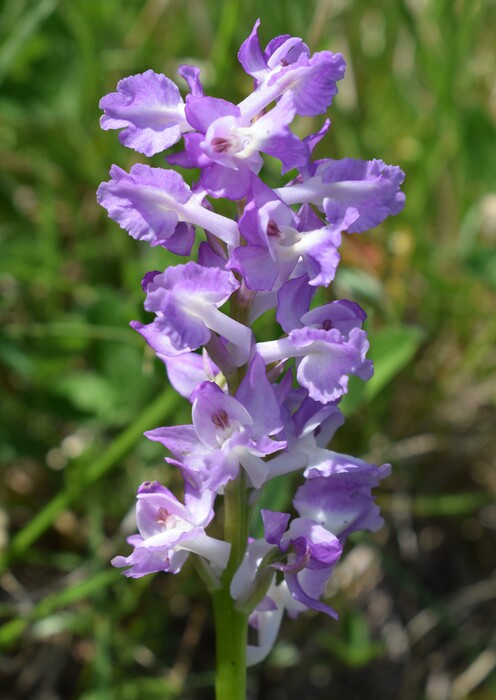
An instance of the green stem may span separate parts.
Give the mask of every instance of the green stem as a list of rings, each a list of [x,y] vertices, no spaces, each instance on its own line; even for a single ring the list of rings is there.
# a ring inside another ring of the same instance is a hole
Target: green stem
[[[212,592],[215,613],[217,668],[216,677],[216,700],[246,700],[246,655],[247,633],[247,614],[236,609],[230,594],[230,584],[233,576],[242,560],[246,547],[248,532],[248,514],[245,476],[241,471],[237,479],[228,483],[225,488],[224,501],[224,539],[231,543],[231,557],[222,578],[222,589]]]
[[[215,683],[216,695],[216,700],[246,700],[246,654],[247,632],[247,615],[235,609],[229,593],[229,587],[213,594],[216,630],[216,679]]]
[[[216,700],[246,700],[246,655],[248,620],[248,613],[237,609],[229,591],[232,579],[243,559],[247,544],[250,515],[248,504],[246,478],[245,473],[241,467],[237,479],[228,482],[224,490],[224,540],[232,544],[229,562],[221,578],[221,587],[217,590],[211,590],[214,608],[216,632]],[[248,325],[248,316],[253,294],[241,283],[238,293],[231,299],[230,316],[241,324]],[[230,371],[226,377],[230,394],[234,396],[247,370],[245,366]],[[243,205],[239,203],[240,212]]]

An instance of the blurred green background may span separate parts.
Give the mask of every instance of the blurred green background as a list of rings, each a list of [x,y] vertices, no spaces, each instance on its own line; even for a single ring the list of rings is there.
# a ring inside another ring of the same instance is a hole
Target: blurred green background
[[[200,64],[206,92],[238,102],[252,87],[235,58],[239,46],[260,16],[262,43],[283,32],[303,37],[313,50],[343,51],[349,67],[331,111],[332,129],[318,148],[317,157],[381,158],[406,170],[407,205],[403,213],[369,234],[345,238],[342,270],[331,293],[360,301],[368,311],[376,378],[365,388],[356,385],[347,401],[348,423],[338,432],[336,448],[378,462],[391,461],[395,468],[378,495],[388,524],[377,536],[357,537],[335,574],[330,592],[341,622],[311,614],[286,622],[270,659],[250,672],[251,700],[327,699],[486,700],[496,697],[496,552],[495,544],[496,294],[496,4],[491,0],[272,0],[4,0],[0,5],[0,258],[1,320],[0,547],[4,554],[0,576],[0,682],[5,700],[212,699],[213,631],[208,598],[188,566],[177,576],[160,575],[130,582],[109,566],[111,556],[128,551],[124,539],[134,528],[132,510],[136,486],[153,477],[175,489],[178,475],[163,463],[163,450],[141,437],[145,429],[189,421],[187,404],[167,388],[165,370],[128,326],[130,319],[143,318],[140,278],[146,270],[163,267],[174,257],[131,240],[95,203],[95,190],[113,162],[127,169],[141,156],[120,146],[115,132],[100,132],[98,101],[123,77],[151,68],[173,78],[180,63]],[[320,117],[297,125],[303,134],[320,125]],[[267,177],[278,180],[270,163]]]

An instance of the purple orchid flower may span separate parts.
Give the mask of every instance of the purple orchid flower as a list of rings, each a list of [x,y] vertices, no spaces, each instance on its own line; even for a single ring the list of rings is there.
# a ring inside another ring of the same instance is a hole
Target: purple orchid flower
[[[168,378],[171,384],[178,393],[185,398],[189,399],[197,387],[204,381],[214,381],[220,370],[212,361],[204,349],[202,355],[194,352],[172,356],[158,355],[158,358],[163,361],[167,369]]]
[[[250,34],[241,46],[238,55],[238,59],[246,73],[254,78],[257,86],[282,67],[293,64],[303,52],[307,57],[311,54],[307,45],[300,38],[281,35],[272,39],[263,52],[261,48],[258,36],[258,29],[260,25],[260,19],[257,19]]]
[[[372,376],[373,368],[371,361],[364,358],[369,346],[366,332],[361,329],[361,325],[366,316],[362,309],[356,303],[345,301],[336,301],[308,312],[301,317],[303,327],[292,330],[287,337],[280,340],[257,343],[257,350],[267,364],[292,357],[297,357],[297,378],[299,383],[308,390],[310,397],[323,403],[327,403],[338,400],[347,390],[349,374],[353,374],[365,381]]]
[[[268,462],[269,468],[269,479],[285,474],[305,469],[304,473],[306,477],[323,475],[326,468],[327,460],[337,459],[342,456],[327,449],[335,433],[344,424],[344,417],[338,406],[334,403],[323,404],[310,398],[305,390],[301,389],[297,390],[291,389],[286,396],[282,396],[281,411],[284,425],[282,436],[287,440],[287,446],[285,451],[275,456]],[[314,471],[309,470],[321,469],[323,473]]]
[[[301,517],[313,519],[342,540],[354,531],[361,530],[377,531],[383,526],[384,521],[380,514],[379,508],[374,502],[370,489],[379,484],[379,480],[389,475],[391,465],[374,466],[359,460],[345,460],[347,456],[334,453],[335,457],[341,458],[341,467],[345,461],[354,462],[353,467],[322,476],[307,479],[299,488],[293,501],[294,506]]]
[[[325,613],[337,619],[337,613],[328,605],[319,600],[342,552],[342,545],[336,536],[313,520],[305,518],[297,518],[292,520],[288,529],[289,514],[262,510],[261,513],[264,524],[265,538],[268,543],[277,546],[288,558],[285,564],[277,563],[270,566],[283,572],[289,590],[294,599],[308,607]]]
[[[203,382],[193,394],[192,425],[187,425],[159,428],[145,433],[149,439],[160,442],[176,457],[168,461],[180,468],[186,480],[200,488],[206,488],[216,491],[238,475],[240,467],[245,470],[253,487],[260,488],[268,476],[269,467],[263,458],[284,448],[287,442],[272,438],[282,429],[278,402],[273,389],[267,379],[263,360],[256,355],[251,362],[247,373],[234,397],[226,394],[213,382]]]
[[[192,134],[185,139],[185,152],[167,157],[169,163],[202,168],[201,184],[211,196],[239,200],[247,194],[251,186],[253,175],[259,172],[263,163],[260,151],[281,159],[284,172],[296,167],[305,167],[309,157],[308,147],[289,130],[288,126],[295,116],[295,110],[290,98],[280,100],[276,106],[253,123],[242,116],[238,107],[230,102],[216,98],[191,96],[187,98],[186,113],[188,121],[198,133]]]
[[[232,273],[214,268],[205,268],[192,261],[183,265],[168,268],[164,273],[156,273],[147,283],[145,309],[156,313],[156,318],[152,323],[144,325],[137,321],[132,321],[131,326],[138,331],[158,354],[173,356],[194,350],[207,343],[211,336],[211,331],[218,333],[236,346],[239,364],[244,364],[250,352],[252,333],[250,329],[218,310],[239,286]]]
[[[262,49],[258,39],[259,19],[237,55],[244,70],[254,79],[254,92],[238,104],[204,95],[198,67],[182,65],[178,71],[190,90],[184,102],[175,83],[152,70],[126,78],[101,101],[103,129],[119,129],[121,143],[151,157],[183,140],[185,150],[165,156],[167,164],[199,169],[198,182],[190,187],[175,170],[134,165],[129,173],[113,165],[110,180],[99,187],[97,200],[131,237],[185,256],[195,250],[196,260],[144,275],[145,309],[155,315],[150,323],[131,322],[166,366],[171,385],[192,404],[191,424],[161,427],[144,434],[170,451],[165,461],[179,468],[184,481],[184,504],[157,482],[144,482],[137,492],[137,534],[128,539],[134,551],[111,562],[133,578],[159,571],[178,572],[191,552],[199,557],[204,578],[221,593],[223,625],[237,609],[248,615],[257,639],[247,647],[248,664],[262,660],[273,646],[284,612],[294,617],[309,607],[337,618],[335,611],[321,599],[349,534],[360,529],[375,531],[384,524],[371,492],[391,470],[330,449],[330,442],[345,419],[338,406],[352,374],[366,381],[372,374],[363,309],[351,300],[335,301],[310,309],[317,290],[333,282],[340,259],[339,249],[343,232],[362,233],[404,208],[403,171],[380,160],[311,160],[314,148],[329,130],[329,119],[314,133],[300,139],[290,129],[295,116],[315,116],[326,112],[346,71],[343,56],[326,51],[312,54],[301,38],[281,34]],[[292,501],[298,517],[262,509],[264,539],[248,540],[244,555],[238,545],[239,534],[248,528],[247,507],[238,509],[230,494],[243,492],[249,505],[255,505],[258,490],[270,479],[299,470],[304,480]],[[280,159],[282,174],[297,168],[298,175],[289,183],[274,190],[262,181],[263,154]],[[206,535],[217,495],[225,495],[226,534],[232,545]],[[285,336],[257,343],[251,327],[262,336],[274,325],[259,317],[272,311]],[[210,198],[226,197],[236,219],[217,213]],[[202,238],[193,249],[197,227]]]
[[[259,21],[258,19],[251,34],[241,47],[238,57],[245,71],[256,79],[256,89],[238,105],[243,116],[251,119],[261,112],[272,102],[286,93],[290,94],[297,114],[304,116],[314,116],[325,112],[337,92],[336,82],[343,78],[346,66],[343,56],[329,51],[316,52],[311,56],[307,46],[299,38],[286,36],[276,37],[267,47],[264,53],[260,50],[257,33]]]
[[[136,514],[139,534],[131,537],[127,541],[135,548],[129,557],[117,556],[111,561],[114,567],[129,567],[122,573],[126,576],[136,578],[159,571],[174,573],[179,572],[190,552],[205,558],[210,564],[215,573],[220,573],[225,567],[229,558],[230,545],[223,541],[212,538],[205,533],[205,528],[213,518],[214,513],[212,507],[214,495],[205,489],[200,493],[187,487],[185,493],[185,504],[180,503],[169,490],[157,482],[144,482],[138,489]]]
[[[344,417],[338,405],[329,403],[324,405],[311,399],[307,394],[300,403],[296,398],[297,410],[285,410],[286,405],[292,405],[292,391],[283,400],[281,407],[284,425],[283,435],[287,441],[287,450],[273,457],[269,462],[269,479],[302,469],[304,477],[309,480],[336,477],[336,488],[350,484],[360,484],[368,490],[377,486],[380,480],[387,477],[391,470],[391,465],[385,464],[379,466],[367,463],[362,459],[328,449],[329,444],[333,438],[335,433],[344,423]],[[338,530],[327,528],[336,534]],[[302,518],[307,516],[301,512]]]
[[[313,286],[327,286],[334,278],[340,257],[338,251],[341,241],[341,230],[345,230],[358,216],[356,210],[348,209],[343,220],[333,225],[326,225],[319,219],[308,205],[304,205],[297,215],[279,199],[274,199],[273,192],[267,193],[267,188],[261,189],[254,187],[254,199],[247,206],[239,222],[240,231],[249,245],[240,246],[232,251],[229,266],[242,274],[248,287],[253,290],[269,290],[280,288],[288,279],[299,261],[301,270],[297,275],[306,274],[306,284]]]
[[[347,158],[339,161],[327,159],[319,162],[310,176],[285,187],[275,189],[276,194],[287,204],[312,203],[318,206],[324,212],[329,223],[339,223],[347,220],[346,230],[351,233],[361,233],[378,225],[389,216],[398,214],[404,208],[405,196],[399,189],[404,179],[404,173],[399,167],[386,165],[382,160],[363,161]]]
[[[285,610],[293,618],[308,608],[292,596],[285,580],[275,582],[276,571],[273,567],[268,571],[270,578],[269,583],[264,597],[256,606],[249,618],[249,625],[257,631],[257,644],[247,644],[247,665],[250,666],[260,662],[266,657],[274,645]],[[242,561],[233,577],[230,588],[231,597],[236,601],[246,599],[250,594],[264,558],[275,547],[263,539],[249,541]]]
[[[168,78],[151,70],[125,78],[117,83],[117,92],[106,95],[100,102],[100,106],[105,112],[100,121],[102,129],[123,129],[119,135],[119,140],[124,145],[146,155],[151,156],[165,150],[180,140],[183,133],[192,130],[185,117],[185,105],[177,86]]]
[[[189,255],[193,241],[193,230],[191,225],[199,226],[209,231],[229,245],[238,245],[239,235],[237,224],[233,221],[202,206],[205,191],[192,192],[181,176],[174,171],[151,167],[141,164],[135,164],[131,169],[129,174],[117,166],[112,166],[110,173],[112,180],[101,184],[97,192],[97,200],[108,212],[109,216],[113,219],[135,239],[144,240],[152,245],[161,245],[179,254]]]

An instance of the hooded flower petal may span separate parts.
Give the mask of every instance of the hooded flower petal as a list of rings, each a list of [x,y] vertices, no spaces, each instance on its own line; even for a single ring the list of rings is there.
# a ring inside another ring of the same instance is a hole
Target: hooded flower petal
[[[399,189],[404,179],[404,173],[399,167],[386,165],[382,160],[363,161],[348,158],[338,161],[327,159],[318,164],[313,175],[300,182],[275,190],[279,197],[288,204],[311,202],[323,210],[329,223],[342,225],[350,233],[360,233],[376,226],[389,216],[397,214],[404,208],[405,196]]]
[[[365,356],[369,346],[366,333],[360,327],[365,314],[357,304],[345,301],[336,301],[306,313],[301,318],[301,323],[310,324],[290,331],[288,337],[277,341],[270,341],[257,344],[257,352],[269,363],[292,357],[297,357],[297,377],[299,384],[307,389],[311,398],[324,404],[338,400],[347,390],[349,374],[354,374],[365,380],[372,376],[373,368],[372,363]]]
[[[337,618],[334,610],[319,600],[324,591],[325,585],[342,553],[342,545],[336,536],[320,525],[315,520],[304,518],[295,518],[285,530],[290,516],[284,513],[278,513],[262,510],[261,514],[264,522],[265,538],[271,544],[278,546],[281,551],[287,554],[286,564],[272,564],[272,567],[282,571],[289,590],[294,599],[306,606],[326,613]]]
[[[216,572],[220,573],[226,566],[229,557],[230,547],[228,543],[216,540],[206,535],[204,528],[213,518],[213,494],[205,492],[201,495],[190,492],[188,496],[188,506],[181,504],[170,491],[157,482],[144,482],[138,490],[137,521],[140,536],[131,538],[135,550],[127,557],[118,556],[111,561],[115,567],[129,567],[123,572],[126,576],[134,578],[159,571],[176,573],[180,570],[190,551],[198,554],[206,559]]]
[[[214,268],[205,268],[192,261],[186,264],[168,268],[164,273],[155,274],[146,287],[145,309],[156,313],[156,320],[145,326],[134,321],[133,327],[141,333],[158,354],[166,355],[192,351],[208,342],[212,331],[217,332],[240,349],[245,357],[249,355],[251,344],[251,330],[233,319],[221,313],[218,309],[239,286],[232,273]]]
[[[100,102],[100,106],[105,112],[101,119],[101,126],[104,130],[113,129],[123,129],[119,136],[120,141],[126,146],[146,155],[151,156],[168,148],[180,140],[182,133],[191,129],[185,118],[185,107],[177,86],[168,78],[151,70],[125,78],[118,83],[116,92],[106,95]]]
[[[297,374],[298,382],[308,390],[310,397],[325,404],[338,399],[347,391],[349,374],[355,374],[365,381],[371,377],[373,371],[371,362],[364,357],[369,347],[366,332],[353,328],[347,340],[343,341],[342,337],[335,333],[310,329],[297,329],[291,333],[291,340],[299,349],[308,348],[307,352],[298,363]]]
[[[180,395],[189,399],[194,390],[204,381],[213,381],[220,371],[204,351],[203,355],[194,352],[182,354],[177,356],[159,355],[159,359],[163,361],[166,366],[169,380],[172,385]]]
[[[293,504],[302,518],[310,518],[318,522],[329,531],[342,538],[357,530],[378,531],[385,523],[380,515],[379,508],[374,502],[371,492],[371,486],[366,476],[362,479],[363,474],[358,468],[352,471],[336,473],[332,475],[307,479],[303,485],[298,489]],[[375,468],[375,481],[386,475]],[[371,465],[367,465],[368,469],[372,470]]]
[[[134,238],[147,241],[152,245],[161,245],[168,247],[167,242],[176,231],[178,224],[185,223],[203,227],[228,244],[237,244],[239,234],[236,223],[202,206],[204,193],[193,193],[180,175],[174,171],[151,167],[138,163],[132,167],[129,174],[117,166],[112,166],[110,173],[112,180],[101,184],[97,193],[97,200],[108,212],[110,217],[114,220]]]
[[[313,116],[325,112],[337,92],[336,82],[344,77],[346,64],[342,55],[324,51],[310,55],[308,48],[300,38],[286,35],[277,37],[268,45],[263,55],[257,37],[258,22],[241,48],[238,58],[246,71],[255,77],[257,86],[254,92],[238,105],[243,116],[250,119],[262,112],[265,107],[285,93],[290,92],[297,113],[303,116]]]

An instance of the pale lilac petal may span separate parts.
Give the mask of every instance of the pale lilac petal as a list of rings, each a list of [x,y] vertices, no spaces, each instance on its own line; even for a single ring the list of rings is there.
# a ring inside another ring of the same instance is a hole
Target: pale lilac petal
[[[249,322],[252,324],[267,311],[277,306],[277,295],[276,291],[258,291],[255,295],[249,313]]]
[[[111,560],[111,564],[115,567],[129,567],[122,572],[124,576],[131,578],[138,578],[151,573],[156,573],[160,571],[166,571],[170,573],[178,573],[187,558],[188,553],[184,551],[170,554],[165,547],[164,551],[159,550],[151,551],[143,547],[136,547],[131,555],[127,557],[119,556],[115,557]]]
[[[378,486],[380,480],[389,476],[391,472],[391,465],[385,464],[378,466],[370,464],[359,458],[350,455],[338,453],[328,449],[319,463],[313,463],[308,466],[304,473],[305,478],[315,478],[338,475],[348,475],[352,479],[358,479],[364,484],[371,488]]]
[[[205,534],[204,536],[189,540],[187,539],[181,541],[181,547],[187,551],[197,554],[207,559],[216,571],[220,573],[226,568],[230,556],[231,544],[227,542],[213,538]]]
[[[204,381],[211,381],[220,371],[211,360],[205,355],[191,352],[183,354],[173,357],[165,355],[157,356],[165,363],[169,380],[176,391],[182,396],[189,399],[194,390]]]
[[[239,462],[249,477],[249,484],[256,489],[260,489],[266,481],[269,473],[269,465],[258,456],[247,449],[246,449],[239,453]]]
[[[290,88],[292,96],[297,113],[303,116],[314,116],[325,112],[331,104],[333,98],[338,92],[336,82],[344,77],[346,66],[345,60],[341,54],[335,54],[329,51],[315,52],[309,59],[303,54],[297,62],[301,65],[294,64],[287,66],[271,79],[286,88]]]
[[[340,255],[337,249],[341,242],[341,237],[338,230],[337,235],[329,240],[321,240],[320,244],[314,245],[308,252],[304,259],[304,264],[306,272],[309,278],[309,284],[313,286],[322,286],[327,287],[334,279],[340,260]],[[324,232],[328,235],[332,232]]]
[[[312,597],[307,594],[300,583],[298,574],[287,573],[285,576],[286,583],[291,594],[295,600],[309,608],[326,614],[335,619],[338,619],[338,614],[333,608],[317,599]],[[327,579],[332,573],[332,567],[328,573]],[[320,574],[320,572],[312,572],[314,576]]]
[[[223,117],[230,116],[237,117],[240,113],[239,108],[235,105],[223,99],[211,97],[200,97],[188,96],[186,104],[186,113],[188,121],[194,129],[204,134],[206,133],[211,123],[216,120]]]
[[[327,323],[330,328],[338,329],[343,337],[348,337],[353,328],[360,328],[367,317],[365,312],[358,303],[348,300],[338,300],[315,308],[307,312],[301,318],[302,325],[321,327]]]
[[[147,431],[144,434],[149,440],[158,442],[168,449],[174,455],[179,458],[183,458],[192,453],[196,453],[203,450],[203,444],[200,440],[195,429],[192,425],[180,425],[178,426],[163,427]]]
[[[169,251],[177,255],[186,256],[190,255],[194,243],[195,235],[195,228],[191,225],[181,221],[176,227],[174,232],[167,240],[167,244],[166,246]]]
[[[258,36],[258,28],[260,25],[260,19],[257,19],[250,34],[241,46],[238,55],[238,59],[246,73],[256,78],[262,77],[267,70],[267,61],[261,49]]]
[[[315,215],[307,204],[300,209],[298,230],[303,234],[298,242],[294,247],[296,252],[302,256],[302,264],[309,278],[309,284],[313,286],[327,286],[334,278],[340,259],[338,250],[341,243],[341,231],[346,229],[357,219],[359,215],[356,209],[350,208],[346,210],[344,218],[334,225],[325,226]]]
[[[253,177],[253,172],[247,163],[240,161],[238,168],[233,170],[217,163],[213,163],[202,170],[201,183],[205,190],[213,197],[217,198],[224,197],[228,199],[236,201],[241,199],[247,195],[250,189]]]
[[[112,178],[109,182],[100,184],[97,194],[97,200],[108,212],[110,217],[114,220],[134,238],[147,241],[153,245],[162,245],[167,247],[167,241],[175,233],[178,223],[184,222],[202,227],[227,243],[236,245],[240,239],[236,222],[202,206],[201,202],[205,193],[193,193],[178,172],[161,168],[154,168],[138,163],[133,166],[129,174],[117,166],[112,166],[110,173]]]
[[[187,264],[167,268],[164,273],[154,274],[146,289],[145,309],[156,313],[156,319],[146,327],[134,321],[133,327],[141,333],[157,353],[164,355],[169,354],[176,355],[180,352],[188,352],[206,344],[210,339],[212,331],[220,334],[239,348],[240,364],[244,363],[250,352],[252,334],[250,329],[217,310],[239,286],[231,272],[212,268],[205,268],[190,260]],[[166,336],[167,340],[162,340],[161,336]],[[171,345],[173,352],[169,351]]]
[[[135,239],[148,241],[151,245],[162,245],[167,247],[167,242],[173,235],[179,222],[178,211],[171,206],[166,208],[172,199],[181,205],[189,200],[191,192],[179,174],[173,171],[136,164],[131,169],[129,174],[114,164],[110,170],[111,180],[101,184],[97,192],[97,200],[107,210],[110,217],[114,220]]]
[[[276,317],[278,322],[285,332],[289,333],[294,329],[303,326],[301,318],[309,309],[310,304],[316,290],[314,286],[308,285],[308,276],[301,276],[285,283],[280,289],[277,296],[277,313]]]
[[[191,93],[195,97],[200,97],[204,95],[203,87],[200,80],[200,69],[195,66],[184,64],[179,67],[177,72],[187,83]]]
[[[274,435],[282,429],[282,423],[280,413],[280,407],[272,386],[268,381],[264,360],[256,353],[249,365],[246,373],[236,393],[236,397],[246,408],[253,419],[253,424],[250,431],[252,437],[256,440],[265,436]]]
[[[243,277],[247,287],[252,290],[271,290],[273,287],[278,275],[278,268],[271,257],[268,249],[260,246],[246,245],[234,249],[230,256],[229,269],[233,269],[240,273]]]
[[[327,159],[319,163],[313,175],[301,181],[274,191],[287,204],[310,202],[318,206],[325,212],[327,220],[332,224],[341,224],[351,209],[358,213],[352,222],[348,221],[347,231],[360,233],[376,226],[388,217],[399,213],[404,208],[405,196],[400,187],[404,179],[404,173],[399,167],[386,165],[382,160],[363,161],[347,158],[339,161]]]
[[[379,507],[374,503],[371,491],[371,485],[361,478],[363,474],[358,470],[351,472],[344,472],[325,477],[309,478],[297,491],[293,503],[300,516],[306,518],[313,518],[329,531],[342,538],[346,537],[353,531],[362,530],[377,531],[385,524],[380,514]],[[380,477],[376,467],[375,479],[377,483]],[[367,465],[370,471],[373,465]]]
[[[318,430],[318,435],[315,436],[319,445],[319,439],[324,434],[325,446],[329,443],[337,429],[344,424],[344,417],[341,411],[337,405],[329,404],[323,405],[307,396],[302,402],[300,406],[293,416],[296,434],[300,437],[304,437]]]
[[[261,515],[264,526],[264,532],[265,540],[270,544],[279,546],[282,538],[287,528],[291,516],[289,514],[280,512],[275,512],[264,509],[261,509]]]
[[[122,144],[148,156],[151,156],[168,148],[180,140],[182,133],[190,128],[185,118],[183,101],[176,85],[164,75],[149,70],[143,73],[131,76],[120,81],[117,86],[117,92],[106,95],[100,102],[100,106],[105,112],[101,119],[101,127],[106,130],[111,129],[124,129],[118,136]]]
[[[404,174],[398,166],[389,166],[380,160],[364,161],[345,159],[320,166],[319,171],[323,183],[330,185],[329,195],[323,200],[323,208],[329,221],[341,220],[345,213],[345,209],[350,207],[359,211],[359,216],[345,229],[352,233],[360,233],[376,226],[389,216],[398,214],[404,208],[405,196],[399,189],[404,179]],[[333,190],[333,184],[337,183],[336,193]],[[340,205],[336,212],[336,204]]]
[[[129,325],[135,330],[140,333],[148,344],[157,354],[162,355],[177,356],[184,352],[189,352],[196,348],[181,344],[179,348],[174,345],[169,335],[165,334],[163,326],[159,323],[155,321],[149,324],[143,324],[137,321],[132,321]],[[210,336],[208,334],[207,342]]]
[[[174,298],[170,297],[164,300],[158,313],[157,317],[153,323],[160,332],[168,337],[174,349],[183,352],[197,349],[207,344],[211,337],[211,333],[209,327],[201,317],[191,314],[188,310],[176,303]],[[145,307],[148,311],[153,309],[147,307],[145,302]]]
[[[310,352],[298,362],[297,375],[298,382],[308,390],[311,398],[326,403],[339,399],[347,391],[349,374],[355,374],[364,380],[372,377],[372,365],[365,357],[369,344],[365,332],[354,328],[350,334],[350,341],[345,343],[339,342],[328,343],[322,340],[328,346],[319,351]],[[301,331],[297,330],[293,331],[294,339],[302,348],[311,339],[318,343],[320,339],[320,331],[309,332],[305,329]]]
[[[195,524],[205,527],[211,522],[215,514],[213,508],[214,502],[216,497],[215,493],[205,488],[199,489],[193,487],[187,482],[185,482],[184,489],[184,502],[186,507],[191,514]]]
[[[209,242],[205,241],[200,244],[198,251],[198,263],[203,267],[215,267],[221,269],[226,269],[226,254],[222,251],[215,249]]]
[[[243,426],[253,426],[253,420],[246,408],[235,398],[225,394],[214,382],[205,382],[195,391],[192,413],[193,424],[198,435],[202,442],[213,449],[218,448],[223,442],[229,438],[233,431]]]
[[[147,300],[145,308],[150,311],[156,311],[163,310],[163,303],[170,298],[179,299],[197,296],[204,302],[214,305],[218,307],[224,304],[239,285],[232,273],[214,268],[205,268],[192,261],[185,264],[168,267],[163,273],[155,276],[147,289]]]
[[[269,470],[268,478],[270,479],[303,469],[307,464],[308,460],[306,454],[295,449],[288,452],[282,452],[273,458],[268,462]]]

